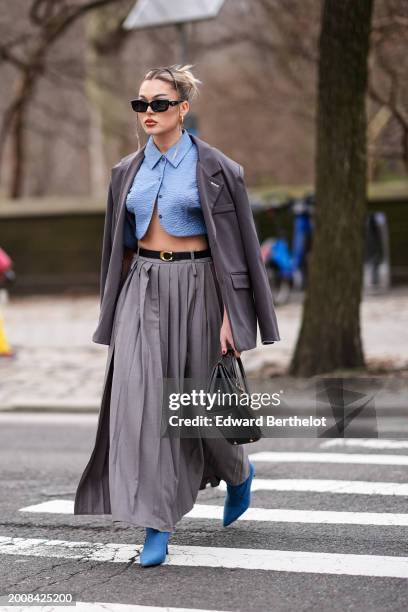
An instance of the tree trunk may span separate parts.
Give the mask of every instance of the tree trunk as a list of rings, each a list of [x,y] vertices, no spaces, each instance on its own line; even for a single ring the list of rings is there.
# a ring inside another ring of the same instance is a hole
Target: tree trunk
[[[16,83],[16,92],[5,112],[0,125],[0,177],[2,172],[4,153],[8,137],[11,133],[11,158],[10,197],[16,199],[22,196],[25,169],[24,160],[25,144],[24,139],[28,110],[32,95],[38,80],[44,70],[46,56],[50,51],[53,45],[74,22],[91,11],[102,8],[109,4],[119,5],[120,0],[91,0],[86,4],[66,6],[64,2],[54,2],[50,0],[42,2],[33,2],[29,12],[30,21],[38,28],[36,36],[27,35],[27,45],[22,47],[18,55],[8,54],[3,50],[1,60],[7,60],[18,69],[19,73]],[[8,44],[12,47],[11,40]],[[124,3],[131,0],[123,0]]]
[[[33,95],[34,81],[30,70],[22,74],[17,85],[17,94],[13,108],[14,112],[11,118],[10,137],[10,177],[9,198],[14,199],[22,198],[24,185],[25,157],[25,141],[26,121],[29,105]]]
[[[373,0],[356,1],[352,0],[324,0],[321,31],[319,42],[319,76],[317,114],[316,183],[315,229],[309,263],[308,287],[305,298],[301,328],[296,348],[289,369],[292,375],[308,376],[343,368],[364,367],[364,360],[360,329],[360,307],[362,284],[364,221],[366,210],[366,111],[367,65]]]
[[[118,93],[125,90],[125,73],[123,59],[123,52],[130,33],[121,26],[134,4],[134,0],[123,0],[118,5],[110,6],[90,14],[87,21],[87,40],[88,44],[86,61],[87,69],[85,87],[90,107],[90,192],[97,197],[103,195],[106,190],[106,178],[112,165],[118,161],[125,153],[132,149],[132,141],[136,139],[129,134],[125,113],[130,108]]]

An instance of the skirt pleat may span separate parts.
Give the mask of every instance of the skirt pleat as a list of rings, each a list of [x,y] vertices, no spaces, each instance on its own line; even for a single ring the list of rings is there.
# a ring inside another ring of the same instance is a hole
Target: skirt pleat
[[[203,476],[207,473],[218,482],[221,477],[234,485],[244,481],[250,472],[245,446],[232,446],[223,439],[167,437],[161,435],[162,415],[163,378],[171,378],[182,390],[184,378],[208,379],[212,368],[221,355],[219,335],[224,307],[216,285],[213,257],[171,262],[136,255],[117,301],[112,336],[114,355],[110,402],[109,431],[109,484],[112,520],[174,532],[175,524],[194,506]]]

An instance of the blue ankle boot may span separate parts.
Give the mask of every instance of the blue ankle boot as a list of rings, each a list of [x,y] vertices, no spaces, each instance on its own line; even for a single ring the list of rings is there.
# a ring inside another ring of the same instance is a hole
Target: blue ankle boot
[[[242,483],[238,485],[231,485],[227,483],[227,493],[224,505],[223,526],[229,525],[241,516],[248,508],[250,504],[251,494],[251,486],[252,480],[255,474],[254,467],[250,462],[250,473],[247,479]]]
[[[161,531],[148,527],[146,529],[146,536],[140,557],[140,565],[145,566],[157,565],[163,563],[166,557],[166,553],[168,553],[168,547],[167,543],[171,532],[165,531]]]

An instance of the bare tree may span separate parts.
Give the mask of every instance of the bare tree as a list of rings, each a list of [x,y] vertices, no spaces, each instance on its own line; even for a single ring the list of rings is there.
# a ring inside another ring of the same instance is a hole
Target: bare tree
[[[370,122],[368,136],[370,170],[369,179],[374,178],[375,165],[385,157],[401,160],[408,172],[408,82],[406,78],[408,67],[408,55],[406,51],[406,34],[408,23],[408,3],[404,0],[383,0],[376,4],[373,15],[369,69],[368,95],[371,106],[369,110]],[[272,73],[277,68],[298,88],[302,96],[306,95],[304,79],[300,78],[299,67],[306,63],[318,65],[318,49],[317,45],[319,21],[316,15],[322,0],[287,0],[284,4],[279,0],[259,0],[253,3],[246,23],[248,34],[259,54],[259,61]],[[382,146],[381,138],[392,121],[398,128],[400,146],[391,150]],[[305,101],[305,111],[309,108],[309,96]]]
[[[368,90],[370,97],[376,104],[377,127],[374,131],[374,136],[379,136],[392,120],[398,125],[400,136],[400,148],[388,151],[387,155],[395,159],[402,159],[405,168],[408,173],[408,87],[406,75],[408,70],[408,57],[406,45],[406,36],[408,25],[408,4],[402,0],[388,0],[378,4],[373,21],[371,64],[370,77]],[[371,155],[375,164],[375,157],[383,157],[384,152],[375,148],[375,140],[372,141]]]
[[[123,23],[134,3],[134,0],[122,0],[120,6],[110,5],[98,11],[94,11],[88,16],[86,33],[87,39],[86,73],[85,88],[90,106],[90,168],[91,192],[96,196],[105,192],[105,180],[107,167],[111,165],[111,160],[121,157],[121,150],[126,149],[129,142],[129,132],[126,123],[123,119],[122,98],[118,93],[124,90],[126,66],[123,60],[123,52],[132,30],[124,30]]]
[[[63,0],[31,0],[28,17],[32,28],[28,31],[20,33],[10,40],[5,39],[0,45],[0,62],[5,62],[13,66],[17,73],[11,99],[2,117],[0,128],[0,171],[6,143],[10,137],[11,172],[9,194],[11,198],[19,198],[21,194],[23,181],[25,143],[24,142],[25,127],[29,103],[32,99],[40,77],[44,74],[48,55],[53,46],[68,30],[72,25],[89,12],[121,0],[90,0],[82,2]]]

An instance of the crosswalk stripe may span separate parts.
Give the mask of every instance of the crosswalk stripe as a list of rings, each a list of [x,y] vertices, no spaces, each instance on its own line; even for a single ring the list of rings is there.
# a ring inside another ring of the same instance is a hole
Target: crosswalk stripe
[[[24,424],[37,425],[75,425],[92,426],[96,424],[98,419],[98,413],[92,413],[48,412],[43,412],[35,409],[33,412],[18,411],[10,412],[4,412],[0,411],[0,424],[5,425],[5,424],[18,425]],[[83,402],[81,400],[80,404],[84,410],[90,405],[94,405],[95,402]],[[44,409],[44,400],[41,400],[39,408]]]
[[[263,490],[268,491],[306,492],[327,493],[340,494],[394,496],[408,496],[408,484],[404,483],[386,482],[355,481],[339,480],[317,479],[264,479],[255,477],[251,485],[251,491],[259,491]],[[218,487],[226,491],[226,485],[223,480]]]
[[[129,604],[100,603],[76,602],[75,612],[221,612],[216,610],[208,610],[193,608],[161,607],[157,606],[149,606]]]
[[[408,578],[408,557],[311,552],[297,551],[194,546],[181,546],[169,544],[169,554],[164,565],[176,566],[232,568],[250,570],[261,570],[285,572],[329,574],[379,577]],[[0,537],[0,553],[6,555],[18,555],[53,558],[79,559],[103,562],[126,563],[132,560],[142,545],[82,542],[55,540]]]
[[[357,447],[378,450],[391,450],[408,449],[408,440],[377,439],[349,438],[350,439],[337,438],[324,441],[320,444],[320,448],[328,448],[339,447],[344,448]]]
[[[327,463],[377,465],[408,465],[408,455],[389,455],[367,454],[335,453],[316,452],[264,452],[249,454],[249,460],[256,462],[281,463]]]
[[[102,602],[84,602],[76,601],[72,609],[76,612],[222,612],[215,610],[208,610],[193,608],[187,608],[151,606],[130,604],[126,604]],[[14,605],[10,606],[0,606],[0,612],[29,612],[50,612],[56,610],[57,606],[52,607],[48,605],[31,605],[24,607]],[[68,609],[68,606],[58,606],[59,607]]]
[[[303,492],[360,495],[391,496],[408,496],[408,484],[404,483],[386,482],[354,481],[338,480],[316,479],[264,479],[255,477],[251,486],[251,491],[270,491]],[[43,513],[68,514],[73,514],[73,500],[58,499],[27,506],[20,509],[20,511]],[[222,480],[217,488],[221,491],[226,491],[226,483]]]
[[[238,520],[253,521],[310,523],[319,524],[347,524],[381,526],[408,526],[408,514],[396,513],[378,513],[362,512],[328,511],[301,510],[274,508],[275,509],[250,507]],[[73,502],[69,500],[55,500],[32,506],[21,508],[20,511],[33,512],[49,512],[69,514],[73,514]],[[206,519],[222,519],[223,511],[223,506],[218,506],[207,504],[195,504],[194,508],[189,512],[185,514],[185,518]]]
[[[359,495],[384,496],[396,496],[400,497],[408,496],[408,483],[389,482],[336,480],[324,479],[266,479],[255,477],[251,485],[251,491],[302,492]],[[69,500],[52,500],[38,504],[29,506],[21,509],[33,512],[42,512],[71,513],[72,502]],[[227,487],[225,481],[221,481],[217,488],[218,491],[226,492]],[[208,485],[207,490],[212,489]]]
[[[282,508],[275,509],[255,508],[250,508],[237,520],[256,521],[324,524],[347,524],[381,526],[408,526],[408,514],[381,513],[334,511],[297,510]],[[186,517],[204,519],[222,519],[223,507],[196,504],[192,510],[184,516]]]
[[[67,514],[73,514],[74,508],[74,501],[62,499],[56,500],[49,500],[49,501],[20,508],[19,511],[21,512],[44,513]]]

